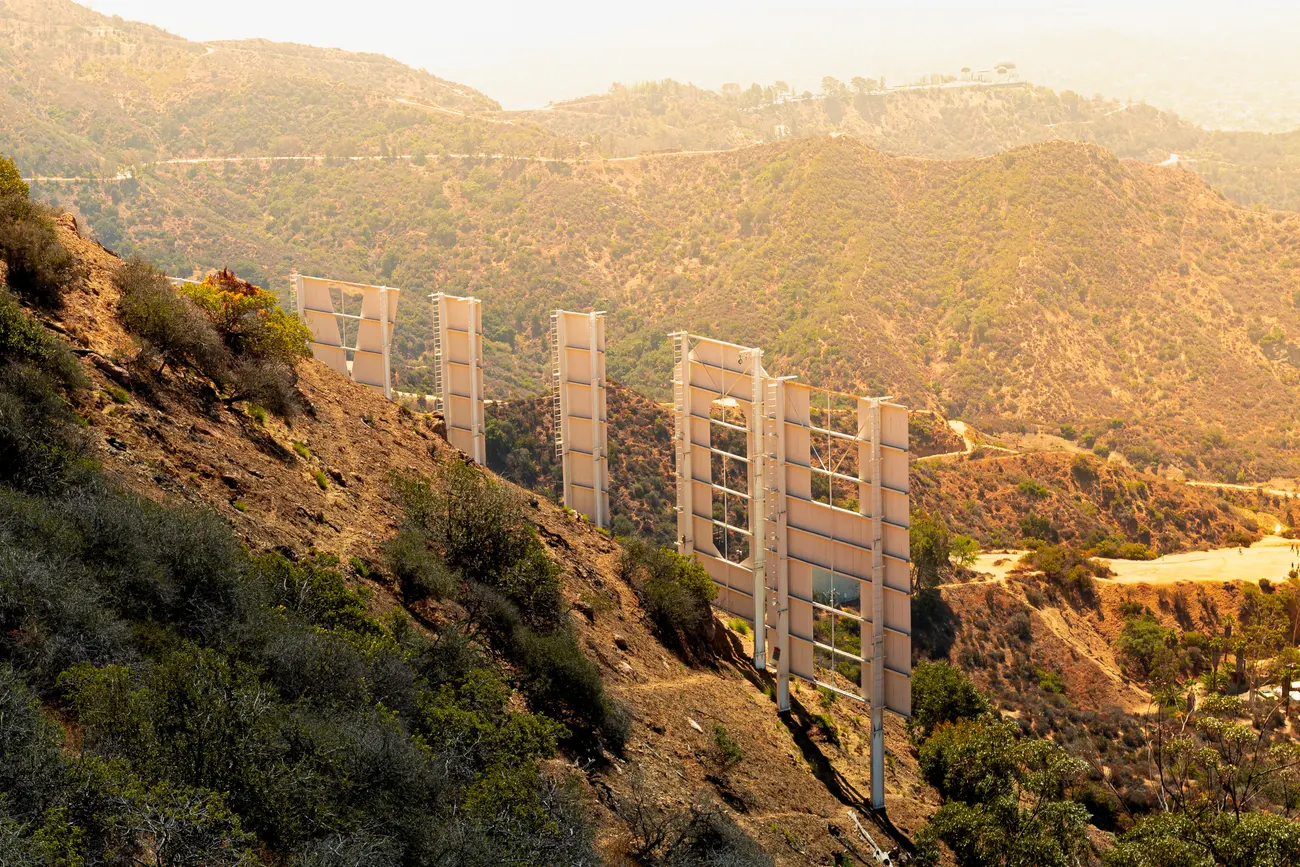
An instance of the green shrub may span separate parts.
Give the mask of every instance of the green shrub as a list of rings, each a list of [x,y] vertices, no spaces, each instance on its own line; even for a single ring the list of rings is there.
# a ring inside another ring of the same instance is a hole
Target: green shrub
[[[743,761],[744,755],[741,747],[722,724],[715,724],[712,731],[710,757],[714,764],[724,773],[730,770]]]
[[[147,364],[156,357],[159,363],[159,372],[166,367],[192,370],[214,381],[223,388],[230,376],[231,360],[214,328],[198,307],[174,289],[161,272],[143,260],[131,259],[120,266],[114,274],[114,283],[119,291],[118,316],[124,328],[141,342],[141,361]]]
[[[733,631],[743,636],[749,636],[750,630],[747,621],[740,618],[733,618],[728,621],[728,627]]]
[[[56,308],[61,305],[64,292],[74,287],[81,279],[81,273],[73,257],[58,240],[47,209],[30,200],[20,179],[15,184],[8,160],[0,163],[0,193],[0,259],[5,265],[5,282],[28,303],[45,308]]]
[[[88,382],[74,354],[64,341],[52,335],[34,318],[24,310],[18,298],[0,286],[0,362],[30,364],[54,379],[65,389],[77,389],[86,387]]]
[[[624,541],[619,563],[619,575],[636,590],[648,617],[661,640],[690,657],[703,658],[711,656],[714,625],[711,604],[717,593],[717,587],[700,564],[669,549],[656,547],[640,539]]]
[[[547,636],[522,626],[515,634],[514,660],[519,671],[520,685],[532,708],[572,728],[585,731],[599,730],[606,721],[607,701],[598,669],[584,654],[570,631],[559,631]]]
[[[108,383],[104,389],[105,393],[117,404],[127,404],[130,400],[130,395],[126,390]]]
[[[1021,481],[1017,486],[1020,493],[1025,496],[1032,498],[1039,499],[1047,497],[1049,493],[1048,489],[1040,483],[1030,479],[1026,479]]]
[[[405,527],[383,545],[382,549],[389,569],[398,582],[404,600],[409,603],[430,597],[440,599],[454,595],[461,581],[427,545],[424,535]]]
[[[921,661],[914,667],[912,679],[912,715],[907,724],[908,731],[916,742],[924,741],[940,726],[982,717],[989,713],[990,705],[986,696],[978,690],[962,670],[944,661]]]
[[[1094,577],[1105,577],[1111,573],[1108,568],[1077,550],[1064,545],[1044,544],[1023,556],[1020,561],[1025,567],[1042,572],[1049,582],[1090,605],[1096,600]]]
[[[306,445],[295,440],[292,444],[293,450],[304,460],[311,460],[311,453]]]
[[[29,198],[30,192],[29,186],[22,180],[21,175],[14,162],[11,158],[0,155],[0,197],[11,195],[16,195]]]
[[[266,423],[267,415],[267,411],[262,407],[255,404],[249,404],[247,410],[249,416],[255,420],[258,424],[263,425]]]
[[[1027,539],[1035,539],[1045,542],[1056,542],[1059,538],[1059,534],[1048,519],[1037,514],[1029,513],[1022,518],[1020,524],[1021,533]]]
[[[63,341],[48,334],[38,322],[26,313],[13,295],[0,288],[0,480],[25,490],[39,490],[59,483],[86,466],[92,445],[64,397],[88,384],[74,355]]]
[[[318,468],[314,468],[312,472],[317,485],[323,491],[328,490],[329,484],[328,479],[324,471]]]
[[[1038,677],[1039,687],[1045,691],[1061,695],[1065,695],[1065,684],[1061,672],[1040,669],[1036,671]]]

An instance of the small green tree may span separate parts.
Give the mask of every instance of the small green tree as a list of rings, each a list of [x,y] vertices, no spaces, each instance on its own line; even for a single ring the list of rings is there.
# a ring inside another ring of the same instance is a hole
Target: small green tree
[[[23,180],[12,158],[0,155],[0,196],[16,195],[25,198],[30,196],[30,188]]]
[[[950,544],[949,533],[946,523],[939,517],[923,510],[912,513],[910,531],[910,555],[916,588],[923,590],[931,590],[940,585],[944,572],[950,564]]]
[[[912,681],[912,715],[906,724],[915,741],[924,741],[940,726],[981,717],[989,713],[990,705],[987,697],[975,687],[965,672],[945,661],[922,661],[914,667]]]

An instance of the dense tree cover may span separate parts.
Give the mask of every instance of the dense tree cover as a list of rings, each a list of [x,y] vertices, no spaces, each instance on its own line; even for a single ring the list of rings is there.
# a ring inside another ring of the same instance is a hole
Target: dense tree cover
[[[713,91],[669,80],[613,86],[609,92],[558,103],[545,111],[513,113],[555,133],[579,139],[597,152],[622,157],[655,151],[733,148],[786,136],[848,133],[888,153],[929,158],[955,159],[990,155],[1018,146],[1049,140],[1071,140],[1100,144],[1122,157],[1159,162],[1176,152],[1181,166],[1196,173],[1237,202],[1295,211],[1300,203],[1294,178],[1300,170],[1300,134],[1203,130],[1172,113],[1149,106],[1031,86],[885,90],[882,82],[856,77],[850,88],[828,76],[819,94],[795,94],[783,83]]]
[[[1067,796],[1083,777],[1087,765],[1047,741],[1019,736],[1018,727],[991,716],[987,699],[979,694],[960,671],[940,662],[918,667],[919,680],[914,682],[914,702],[925,718],[913,730],[919,741],[919,765],[923,778],[939,792],[944,802],[916,838],[920,863],[939,863],[941,842],[952,853],[959,867],[991,867],[997,865],[1028,867],[1075,864],[1088,852],[1088,810]]]
[[[15,155],[23,172],[45,175],[113,176],[123,166],[166,157],[247,155],[288,157],[314,154],[341,161],[351,157],[455,151],[536,152],[553,137],[524,123],[501,124],[499,104],[464,85],[454,84],[384,57],[255,40],[196,45],[147,25],[110,19],[86,9],[64,4],[42,16],[40,8],[9,11],[6,19],[14,41],[0,58],[0,68],[11,83],[0,116],[0,149]],[[238,93],[238,107],[226,100]]]
[[[607,391],[609,422],[609,455],[611,531],[618,537],[640,537],[661,544],[671,544],[676,536],[675,500],[672,485],[671,412],[665,407],[626,387],[611,382]],[[488,409],[485,430],[488,466],[509,480],[559,501],[563,490],[562,470],[555,458],[551,395],[493,403]]]
[[[1094,863],[1099,858],[1108,867],[1279,867],[1300,863],[1300,832],[1292,814],[1300,807],[1300,747],[1268,725],[1251,726],[1244,703],[1233,697],[1210,695],[1198,707],[1160,706],[1146,722],[1157,798],[1146,809],[1119,816],[1114,795],[1087,778],[1097,771],[1053,742],[1024,735],[1024,727],[999,719],[961,671],[941,662],[918,665],[913,685],[918,721],[913,728],[921,774],[940,794],[944,803],[916,837],[921,863],[937,863],[943,844],[960,867]],[[1114,844],[1095,848],[1087,834],[1087,824],[1119,832]]]

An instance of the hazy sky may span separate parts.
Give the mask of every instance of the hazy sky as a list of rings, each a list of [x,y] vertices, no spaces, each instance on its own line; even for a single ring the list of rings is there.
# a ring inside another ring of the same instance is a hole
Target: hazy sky
[[[508,108],[525,108],[608,89],[609,84],[670,77],[714,88],[722,83],[783,80],[801,89],[817,90],[822,76],[885,75],[896,82],[929,71],[952,72],[964,65],[983,66],[1008,58],[1017,61],[1033,81],[1082,91],[1136,89],[1139,93],[1106,93],[1115,97],[1163,95],[1167,102],[1215,88],[1232,97],[1235,77],[1244,82],[1279,80],[1285,88],[1300,78],[1292,47],[1300,40],[1300,15],[1294,2],[1157,2],[1101,0],[1090,2],[828,2],[803,4],[707,0],[624,3],[566,2],[458,2],[225,0],[203,3],[169,0],[89,0],[98,11],[152,23],[195,41],[257,37],[381,53],[481,90]]]

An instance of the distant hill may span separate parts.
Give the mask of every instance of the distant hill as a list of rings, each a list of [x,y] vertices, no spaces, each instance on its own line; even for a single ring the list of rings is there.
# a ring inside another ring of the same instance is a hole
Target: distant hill
[[[151,26],[104,16],[67,0],[0,0],[0,77],[12,83],[0,91],[0,151],[12,156],[26,175],[112,176],[122,167],[164,158],[323,154],[341,158],[451,150],[536,151],[552,137],[539,129],[501,121],[499,104],[480,93],[382,56],[255,40],[194,43]]]
[[[111,182],[37,183],[36,194],[71,209],[112,249],[144,255],[180,275],[226,266],[285,294],[291,270],[404,287],[397,339],[398,374],[408,391],[430,386],[427,291],[472,292],[485,299],[490,391],[497,397],[533,395],[545,387],[547,315],[555,306],[611,311],[610,375],[659,399],[667,395],[670,362],[665,333],[682,327],[764,347],[769,368],[860,391],[886,392],[996,431],[1030,424],[1075,426],[1097,451],[1119,450],[1140,467],[1169,465],[1226,482],[1300,471],[1294,411],[1300,374],[1300,217],[1235,207],[1187,171],[1122,160],[1098,146],[1049,141],[970,160],[890,157],[862,141],[878,134],[894,149],[941,153],[996,151],[1051,131],[1106,141],[1121,153],[1160,157],[1153,142],[1194,143],[1203,134],[1169,114],[1024,87],[898,91],[879,100],[867,93],[762,106],[763,90],[746,92],[756,113],[799,110],[787,125],[796,133],[816,130],[816,113],[859,135],[804,136],[717,153],[588,159],[606,146],[540,127],[545,115],[507,116],[485,96],[383,58],[259,42],[200,45],[56,0],[3,0],[1,69],[12,70],[16,83],[3,97],[27,115],[0,112],[0,150],[13,149],[23,170],[77,171],[79,165],[136,166],[131,177]],[[708,117],[747,116],[740,103],[718,114],[717,95],[682,88],[674,93],[623,93],[614,128],[638,122],[641,103],[686,132]],[[269,161],[274,154],[320,159]]]
[[[1056,141],[966,162],[891,158],[848,136],[804,138],[712,155],[668,156],[610,163],[438,160],[423,166],[389,162],[274,168],[235,166],[159,167],[120,187],[114,204],[96,187],[44,188],[114,233],[121,248],[141,251],[179,273],[228,264],[284,290],[291,268],[406,287],[397,336],[400,377],[413,390],[429,386],[429,331],[422,291],[473,292],[484,299],[490,389],[497,397],[542,391],[549,310],[598,306],[611,312],[611,376],[665,397],[671,370],[666,332],[682,327],[765,348],[768,368],[859,391],[895,393],[913,406],[937,408],[995,430],[1025,424],[1074,425],[1100,449],[1119,449],[1141,465],[1172,464],[1215,479],[1264,478],[1297,470],[1294,408],[1300,379],[1300,217],[1235,207],[1187,172],[1122,161],[1098,147]]]
[[[619,157],[664,150],[695,150],[731,148],[784,137],[839,132],[860,137],[876,148],[899,155],[949,159],[990,155],[1016,146],[1054,140],[1096,143],[1123,157],[1158,163],[1170,160],[1198,174],[1238,203],[1300,210],[1300,133],[1223,132],[1203,129],[1169,112],[1144,104],[1056,91],[1027,84],[921,87],[856,92],[846,87],[832,95],[797,94],[761,86],[721,93],[667,80],[630,86],[614,85],[608,93],[559,102],[541,111],[513,112],[508,115],[587,142],[588,150]]]

